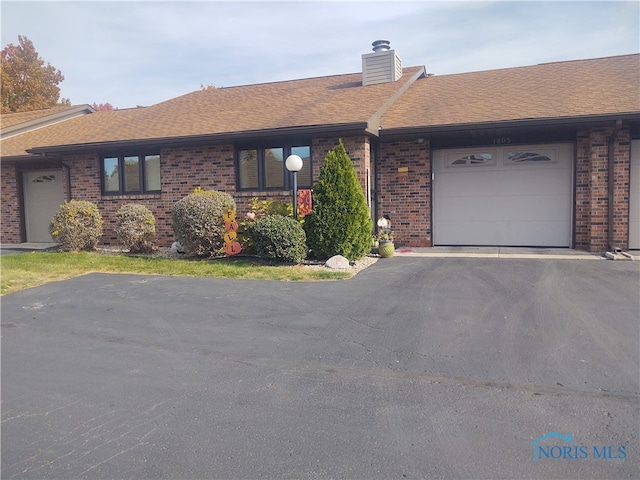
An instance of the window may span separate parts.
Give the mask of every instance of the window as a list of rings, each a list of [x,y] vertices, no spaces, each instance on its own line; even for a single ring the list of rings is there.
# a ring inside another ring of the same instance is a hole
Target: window
[[[551,158],[544,154],[536,152],[528,151],[509,151],[508,154],[508,158],[510,162],[517,163],[549,162],[552,162]]]
[[[137,155],[104,156],[102,160],[102,188],[104,194],[135,194],[156,192],[160,192],[161,188],[160,179],[160,154],[141,154]]]
[[[456,155],[454,160],[450,161],[447,166],[466,165],[491,165],[495,164],[491,153],[479,153],[475,154],[471,154],[460,157],[461,156]]]
[[[299,155],[303,161],[303,168],[297,175],[298,188],[311,188],[312,184],[311,153],[310,145],[291,145],[240,149],[237,153],[237,164],[236,173],[238,190],[287,190],[292,188],[289,171],[285,167],[286,158],[293,154]]]

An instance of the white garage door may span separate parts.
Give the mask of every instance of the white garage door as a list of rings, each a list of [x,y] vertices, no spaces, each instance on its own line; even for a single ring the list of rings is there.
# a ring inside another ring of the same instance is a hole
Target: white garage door
[[[631,144],[630,186],[629,231],[629,249],[640,249],[640,140],[633,140]]]
[[[433,151],[433,178],[433,232],[435,245],[524,246],[569,247],[571,243],[572,183],[573,146],[569,144],[554,144],[550,145],[517,145],[502,147],[442,150]]]

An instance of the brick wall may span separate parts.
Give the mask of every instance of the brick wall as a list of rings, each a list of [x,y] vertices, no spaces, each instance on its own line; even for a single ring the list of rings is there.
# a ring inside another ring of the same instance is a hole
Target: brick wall
[[[576,140],[576,177],[575,230],[575,248],[593,251],[606,251],[609,245],[608,214],[609,201],[608,183],[609,141],[613,132],[612,128],[596,128],[578,132]],[[614,164],[613,244],[623,249],[628,247],[629,186],[630,178],[630,132],[626,128],[619,131],[615,141],[613,158]]]
[[[162,149],[161,154],[161,194],[130,195],[102,195],[100,181],[100,155],[96,152],[88,154],[66,156],[63,161],[71,170],[71,198],[96,202],[104,219],[102,243],[106,245],[116,245],[120,242],[115,233],[115,214],[120,207],[127,203],[138,203],[147,206],[158,220],[156,225],[158,245],[168,247],[175,239],[171,224],[171,211],[176,201],[192,192],[197,187],[221,190],[233,195],[235,191],[234,160],[234,149],[233,145]]]
[[[414,139],[384,143],[380,144],[377,168],[378,186],[378,215],[389,215],[397,244],[405,246],[432,246],[431,225],[431,174],[429,142],[417,143]]]
[[[18,187],[18,175],[15,165],[2,163],[0,167],[0,187],[2,195],[2,200],[0,204],[1,214],[0,220],[1,224],[0,235],[0,243],[19,243],[22,241],[20,208],[20,193]]]
[[[623,249],[628,249],[629,232],[629,228],[630,174],[630,150],[631,142],[630,131],[627,129],[622,129],[618,133],[614,146],[614,184],[613,199],[614,203],[613,210],[613,245]]]
[[[161,149],[161,172],[162,194],[147,195],[102,196],[100,184],[100,157],[98,152],[64,156],[63,162],[70,170],[71,198],[96,202],[105,219],[103,244],[119,244],[115,232],[115,212],[125,203],[134,202],[146,205],[157,218],[158,245],[169,246],[175,240],[171,225],[171,210],[175,202],[199,187],[224,191],[232,195],[236,201],[238,214],[241,219],[249,210],[249,202],[255,197],[291,203],[291,191],[255,192],[235,192],[234,145]],[[379,144],[377,168],[377,215],[389,214],[398,245],[428,246],[432,244],[430,147],[428,141],[421,143],[409,138]],[[575,248],[604,252],[608,245],[608,144],[613,128],[593,128],[577,132],[576,144],[575,199]],[[614,245],[626,249],[628,242],[630,131],[624,127],[618,134],[614,147]],[[2,196],[1,211],[1,241],[5,243],[21,242],[20,177],[14,165],[3,163],[1,167]],[[366,135],[342,138],[366,196],[369,183],[373,183],[370,140]],[[339,137],[316,137],[312,140],[313,178],[317,179],[327,153],[337,145]]]
[[[292,203],[292,191],[263,191],[236,192],[234,159],[235,151],[234,146],[230,144],[199,147],[169,148],[161,150],[161,194],[102,196],[100,180],[100,154],[96,152],[64,156],[63,161],[71,173],[71,199],[86,200],[96,203],[104,219],[102,245],[116,245],[120,243],[115,232],[115,214],[122,205],[132,202],[146,205],[156,217],[158,246],[169,246],[175,239],[171,224],[171,211],[175,203],[198,187],[223,191],[232,195],[236,202],[238,215],[241,219],[250,209],[250,202],[255,196],[261,200],[274,200]],[[3,241],[19,243],[20,217],[16,210],[4,208],[5,202],[11,203],[10,198],[17,205],[15,170],[3,166],[2,174],[3,188],[2,199]],[[370,168],[370,150],[367,136],[343,139],[364,188],[367,173]],[[317,178],[327,152],[337,145],[339,137],[325,137],[312,140],[313,178]]]

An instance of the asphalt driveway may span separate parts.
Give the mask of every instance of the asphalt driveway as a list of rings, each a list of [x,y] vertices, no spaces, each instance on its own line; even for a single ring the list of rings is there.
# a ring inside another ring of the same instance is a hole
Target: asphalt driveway
[[[234,478],[242,479],[269,478],[638,478],[640,445],[640,270],[638,262],[404,258],[381,260],[349,281],[305,283],[94,274],[2,297],[2,478],[13,478]]]

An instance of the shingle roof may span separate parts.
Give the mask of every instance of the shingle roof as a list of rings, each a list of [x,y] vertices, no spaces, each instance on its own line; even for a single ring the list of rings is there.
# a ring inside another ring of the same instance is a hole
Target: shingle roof
[[[66,105],[60,105],[52,108],[23,112],[4,114],[0,115],[0,128],[4,129],[8,127],[35,120],[68,110],[75,108],[74,106]]]
[[[71,145],[126,142],[157,139],[170,139],[262,131],[336,125],[360,124],[363,131],[367,124],[387,103],[395,95],[424,72],[424,67],[411,67],[403,70],[403,77],[396,82],[363,87],[361,73],[198,91],[148,107],[124,110],[101,111],[40,130],[2,141],[3,156],[24,154],[25,150],[44,146],[51,147]]]
[[[411,87],[384,115],[381,122],[384,134],[387,130],[469,125],[488,123],[598,116],[628,113],[640,113],[640,54],[544,64],[539,65],[460,74],[426,77],[415,82]]]
[[[362,73],[198,91],[145,108],[97,112],[2,140],[2,157],[25,155],[27,150],[54,149],[69,146],[123,144],[129,142],[158,141],[185,141],[189,139],[257,135],[261,132],[288,133],[301,129],[321,129],[329,127],[339,130],[354,127],[376,133],[381,113],[382,134],[416,129],[451,128],[530,120],[539,121],[625,114],[640,114],[640,54],[545,64],[534,66],[422,78],[424,67],[405,68],[403,77],[397,82],[362,87]]]

